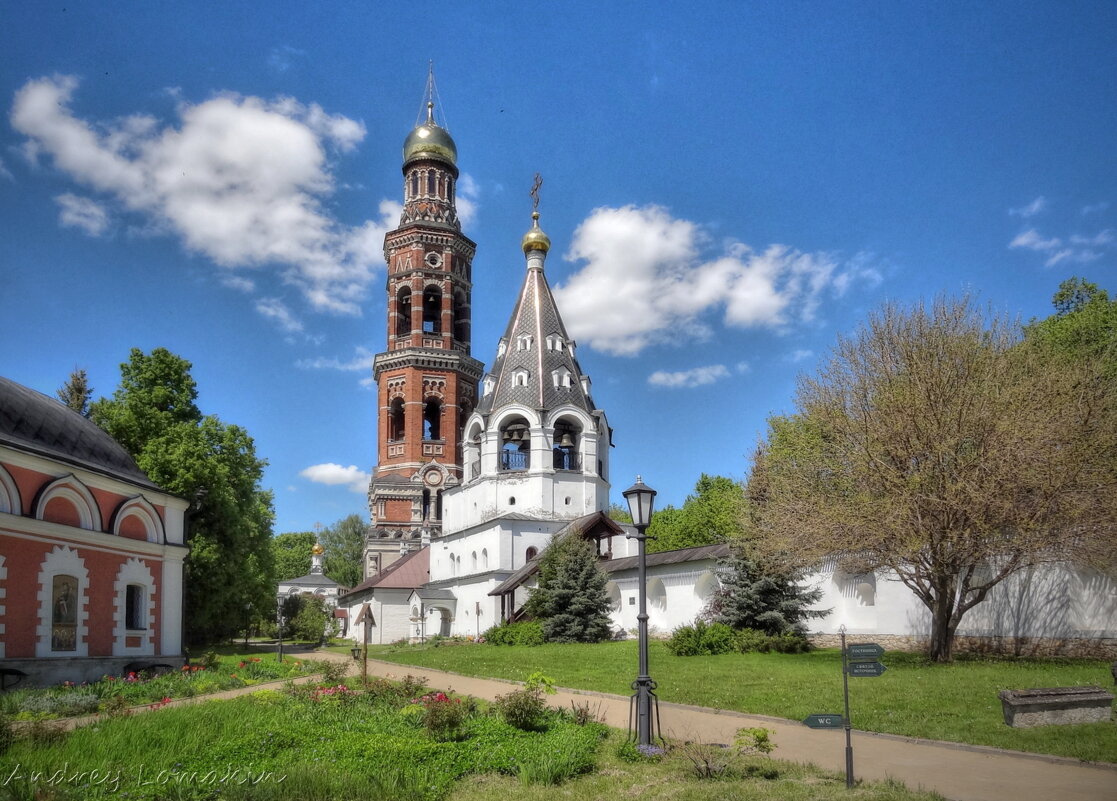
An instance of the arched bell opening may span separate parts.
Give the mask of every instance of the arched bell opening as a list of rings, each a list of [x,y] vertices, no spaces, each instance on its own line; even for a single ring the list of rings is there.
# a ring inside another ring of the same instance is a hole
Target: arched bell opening
[[[482,426],[475,421],[466,432],[462,442],[463,454],[463,463],[465,467],[467,480],[473,480],[480,476],[481,464]]]
[[[423,409],[423,440],[438,440],[442,439],[441,433],[442,403],[440,399],[436,398],[429,398],[425,401]]]
[[[397,294],[395,320],[395,335],[398,337],[406,337],[410,335],[411,329],[412,296],[411,288],[405,286],[400,289]]]
[[[530,451],[531,437],[528,422],[522,417],[513,417],[503,423],[500,430],[500,470],[527,470],[530,466]]]
[[[470,316],[470,308],[464,291],[459,290],[454,293],[453,300],[453,338],[459,342],[467,344],[470,340],[471,327]]]
[[[403,399],[397,397],[391,402],[389,410],[389,430],[388,435],[389,441],[399,441],[405,438],[405,405]]]
[[[423,292],[423,332],[429,334],[442,334],[442,293],[440,289],[430,285]]]
[[[557,470],[581,470],[580,452],[581,428],[576,421],[566,418],[562,418],[555,423],[552,453],[553,457],[553,467]]]

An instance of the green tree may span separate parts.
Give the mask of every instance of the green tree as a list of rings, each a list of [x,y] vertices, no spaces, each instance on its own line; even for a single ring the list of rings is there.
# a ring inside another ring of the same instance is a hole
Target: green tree
[[[276,535],[271,541],[276,580],[280,582],[309,574],[311,566],[311,552],[316,540],[314,532],[289,532]]]
[[[199,643],[230,638],[241,625],[247,604],[260,611],[274,606],[274,564],[271,546],[272,495],[260,487],[266,462],[256,457],[253,440],[242,427],[223,423],[215,416],[203,416],[194,402],[198,393],[187,361],[160,347],[147,354],[133,348],[129,361],[122,365],[122,382],[111,398],[101,398],[91,406],[91,418],[126,448],[149,477],[168,491],[194,501],[188,520],[190,552],[185,563],[185,628],[188,643]]]
[[[1075,276],[1061,283],[1053,299],[1056,313],[1040,321],[1033,321],[1026,329],[1027,340],[1034,345],[1047,349],[1056,357],[1069,358],[1079,361],[1086,359],[1100,360],[1104,366],[1106,377],[1110,380],[1117,379],[1117,300],[1110,300],[1107,292],[1096,285]]]
[[[90,413],[89,404],[94,389],[89,385],[87,373],[84,369],[75,367],[66,382],[57,390],[56,395],[61,402],[84,417],[89,417]]]
[[[297,611],[290,620],[290,636],[294,639],[315,642],[319,642],[328,632],[329,615],[324,600],[317,596],[309,594],[298,596],[300,603]]]
[[[1022,346],[1020,327],[1002,318],[988,317],[968,297],[905,309],[888,304],[851,337],[840,339],[829,361],[814,375],[799,378],[795,416],[770,418],[768,435],[759,447],[748,486],[749,539],[767,553],[803,566],[833,555],[850,572],[885,569],[905,584],[931,613],[930,656],[938,661],[950,660],[956,629],[968,610],[985,600],[991,589],[1012,574],[1040,563],[1110,556],[1117,489],[1117,426],[1113,425],[1114,382],[1106,379],[1098,359],[1055,359],[1046,348]]]
[[[320,541],[324,549],[324,570],[326,575],[346,587],[351,588],[359,584],[363,577],[363,565],[366,525],[365,519],[361,515],[351,514],[322,531]]]
[[[549,642],[598,642],[608,638],[610,633],[609,600],[605,589],[607,578],[597,565],[597,554],[593,543],[580,537],[572,536],[551,542],[540,558],[538,585],[532,590],[524,609],[530,615],[541,620],[544,638]]]
[[[647,551],[651,553],[712,544],[740,539],[743,532],[742,522],[745,505],[744,485],[726,476],[713,476],[703,473],[696,484],[694,493],[688,496],[682,508],[667,506],[653,515],[648,534]]]
[[[628,508],[616,503],[611,503],[608,512],[609,518],[617,522],[624,523],[631,523],[632,519]]]
[[[737,544],[731,558],[725,561],[726,570],[721,576],[723,586],[715,593],[705,613],[714,622],[723,623],[737,629],[751,628],[773,635],[789,633],[806,634],[805,621],[826,616],[830,612],[811,608],[822,596],[821,589],[805,587],[800,582],[803,576],[803,571],[767,562],[743,544]]]

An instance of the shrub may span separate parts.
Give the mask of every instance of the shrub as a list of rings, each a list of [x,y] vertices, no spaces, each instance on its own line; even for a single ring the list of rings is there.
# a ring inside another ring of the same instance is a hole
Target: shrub
[[[526,622],[508,623],[493,627],[484,633],[483,637],[486,644],[497,645],[509,645],[536,646],[544,644],[541,622],[537,621],[524,621]]]
[[[216,651],[211,650],[204,653],[200,661],[201,667],[206,670],[212,670],[217,668],[220,662],[220,658]]]
[[[742,653],[755,652],[804,653],[810,650],[810,645],[805,636],[797,632],[788,631],[778,635],[771,635],[757,629],[744,629],[734,633],[736,649]]]
[[[349,671],[350,663],[340,661],[328,661],[323,664],[322,675],[323,683],[330,685],[338,685]]]
[[[718,623],[711,624],[698,620],[694,624],[676,629],[666,643],[667,648],[673,655],[682,656],[707,655],[729,653],[735,650],[735,634],[729,626]]]
[[[413,700],[413,703],[420,704],[424,712],[423,723],[432,738],[442,742],[462,739],[461,727],[467,717],[467,710],[460,699],[452,698],[441,692],[436,692]]]
[[[547,708],[543,698],[543,693],[542,689],[525,687],[502,696],[498,696],[495,701],[495,706],[504,721],[515,728],[525,731],[535,731],[543,729],[545,725]]]

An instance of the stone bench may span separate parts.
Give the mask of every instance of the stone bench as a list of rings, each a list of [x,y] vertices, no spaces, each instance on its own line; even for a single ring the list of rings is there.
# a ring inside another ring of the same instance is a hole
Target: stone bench
[[[999,692],[1006,724],[1012,727],[1030,727],[1048,725],[1106,722],[1111,719],[1114,695],[1098,686],[1077,686],[1075,687],[1041,688],[1021,690],[1007,690]]]

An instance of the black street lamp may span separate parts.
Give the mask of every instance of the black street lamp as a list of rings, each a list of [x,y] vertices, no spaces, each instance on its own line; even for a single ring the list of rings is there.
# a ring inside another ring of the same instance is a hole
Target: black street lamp
[[[646,606],[646,531],[651,519],[656,491],[644,484],[641,477],[637,475],[636,484],[623,492],[637,533],[628,537],[638,541],[638,583],[639,611],[638,616],[639,674],[632,686],[634,693],[631,698],[629,730],[631,734],[633,717],[636,721],[637,745],[651,745],[658,728],[658,700],[655,695],[656,684],[648,674],[648,616]],[[652,720],[652,707],[655,702],[656,720]]]

